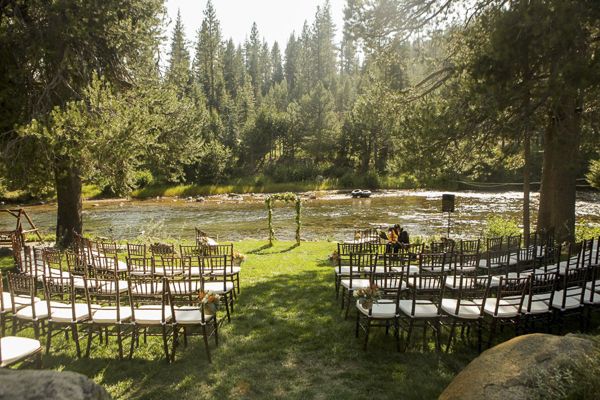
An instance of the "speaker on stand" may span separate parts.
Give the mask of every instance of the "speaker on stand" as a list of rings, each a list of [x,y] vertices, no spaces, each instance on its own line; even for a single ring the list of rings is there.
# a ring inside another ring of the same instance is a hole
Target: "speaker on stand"
[[[447,212],[448,214],[447,236],[448,240],[450,238],[451,224],[451,215],[455,210],[455,195],[451,194],[443,194],[442,197],[442,212]]]

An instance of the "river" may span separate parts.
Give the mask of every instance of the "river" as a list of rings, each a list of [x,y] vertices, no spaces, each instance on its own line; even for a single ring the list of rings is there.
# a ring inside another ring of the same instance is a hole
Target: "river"
[[[217,196],[203,202],[187,201],[183,199],[158,199],[146,201],[89,201],[84,204],[83,216],[85,233],[117,239],[154,238],[193,239],[195,226],[221,240],[265,239],[268,235],[266,210],[263,195],[249,195],[242,197]],[[398,223],[415,236],[445,235],[448,222],[448,214],[441,213],[441,191],[386,191],[374,194],[370,199],[352,199],[348,195],[331,192],[318,193],[316,199],[307,198],[303,201],[302,216],[302,238],[309,240],[342,240],[351,237],[354,229]],[[456,192],[456,212],[450,215],[452,237],[478,237],[484,232],[488,218],[495,215],[507,218],[520,219],[522,210],[522,192],[487,193],[483,192]],[[577,195],[577,222],[600,226],[600,192],[583,192]],[[276,237],[283,240],[293,240],[295,231],[295,212],[293,204],[275,203],[274,222]],[[56,220],[56,204],[24,207],[39,229],[46,234],[54,231]],[[14,219],[5,214],[0,221],[0,229],[14,229]],[[535,220],[538,203],[538,194],[532,194],[532,215]]]

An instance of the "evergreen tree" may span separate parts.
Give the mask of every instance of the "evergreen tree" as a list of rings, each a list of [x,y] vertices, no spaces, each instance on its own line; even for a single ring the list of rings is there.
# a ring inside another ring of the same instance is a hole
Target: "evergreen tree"
[[[311,49],[313,72],[316,80],[321,81],[324,85],[326,89],[333,90],[334,88],[337,68],[336,67],[337,60],[336,53],[336,48],[334,43],[335,33],[335,28],[332,18],[329,0],[326,0],[322,8],[318,6],[312,30],[312,40],[309,41]]]
[[[181,18],[180,10],[178,10],[176,22],[173,32],[169,55],[169,63],[166,75],[166,81],[176,87],[180,95],[189,91],[190,77],[190,56],[186,45],[184,33],[184,27]]]
[[[243,84],[244,70],[243,56],[241,48],[236,48],[236,47],[232,39],[229,39],[223,54],[223,74],[227,95],[234,99],[237,97],[239,89]]]
[[[282,82],[284,78],[284,73],[283,69],[281,52],[278,43],[274,42],[271,52],[272,79],[271,77],[272,84],[278,84]]]
[[[210,110],[219,110],[224,90],[222,57],[223,53],[221,38],[220,24],[211,0],[209,0],[206,7],[200,31],[198,33],[193,69],[197,80],[201,85],[207,100],[207,104]]]
[[[295,37],[295,33],[292,33],[288,41],[285,52],[285,61],[284,68],[285,78],[287,82],[288,86],[288,90],[291,94],[296,92],[296,80],[298,72],[298,64],[299,50],[298,48],[299,44]]]
[[[246,69],[252,86],[254,91],[254,99],[260,99],[262,87],[261,80],[260,60],[261,46],[257,24],[253,23],[249,40],[247,40],[245,45]]]

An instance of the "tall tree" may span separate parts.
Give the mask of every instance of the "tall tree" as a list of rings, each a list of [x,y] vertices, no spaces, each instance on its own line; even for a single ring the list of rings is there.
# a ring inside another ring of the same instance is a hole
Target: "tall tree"
[[[324,84],[325,88],[332,90],[334,89],[335,80],[337,68],[336,67],[337,62],[336,49],[334,42],[335,34],[335,28],[331,14],[330,0],[326,0],[323,7],[318,7],[312,29],[312,39],[309,44],[312,48],[313,65],[313,73],[316,79]]]
[[[0,47],[2,54],[0,66],[0,88],[9,87],[9,91],[0,90],[1,104],[10,103],[15,117],[0,123],[2,132],[13,130],[14,124],[28,124],[34,120],[37,126],[45,126],[44,131],[53,134],[54,123],[59,117],[52,114],[53,110],[67,106],[70,102],[83,99],[82,93],[92,82],[95,73],[113,84],[116,91],[135,85],[135,75],[143,64],[147,71],[154,63],[151,56],[158,45],[160,16],[163,11],[162,0],[134,0],[126,2],[109,0],[101,2],[50,2],[34,0],[26,2],[16,1],[4,2],[1,7],[0,30]],[[19,139],[14,132],[11,137],[6,136],[5,151],[11,172],[21,172],[21,182],[34,180],[29,168],[32,159],[52,173],[58,202],[57,219],[57,244],[65,246],[70,244],[74,231],[82,232],[82,204],[81,197],[82,175],[80,159],[67,148],[59,153],[38,135],[27,135],[27,140]],[[26,144],[33,153],[16,152],[15,147]],[[67,130],[75,143],[80,132]],[[22,92],[18,97],[5,98],[15,91]]]
[[[186,44],[184,33],[184,27],[181,18],[180,10],[178,10],[176,22],[173,32],[169,54],[169,63],[166,75],[166,79],[168,83],[172,84],[179,89],[180,93],[186,92],[189,90],[190,78],[190,56]]]
[[[271,52],[271,57],[272,75],[271,79],[273,84],[277,84],[282,82],[284,78],[284,74],[282,62],[282,57],[279,45],[276,40],[273,45]]]
[[[223,53],[220,24],[211,0],[209,0],[204,11],[204,16],[197,40],[195,57],[193,66],[196,79],[200,82],[205,94],[208,106],[211,111],[220,109],[220,103],[224,92],[222,53]]]
[[[253,23],[251,30],[250,37],[246,42],[245,47],[246,67],[250,80],[252,86],[254,90],[254,98],[259,99],[261,95],[262,84],[261,79],[260,61],[261,45],[257,23]]]

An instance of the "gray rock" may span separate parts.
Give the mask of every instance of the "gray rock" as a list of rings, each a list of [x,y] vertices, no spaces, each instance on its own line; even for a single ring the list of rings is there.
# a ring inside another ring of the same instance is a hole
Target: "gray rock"
[[[532,334],[517,337],[509,341],[500,344],[484,352],[465,367],[454,379],[439,397],[440,400],[452,400],[456,399],[467,400],[493,400],[526,399],[535,397],[532,391],[536,388],[530,384],[535,376],[550,370],[560,367],[573,360],[582,359],[594,351],[595,344],[590,340],[572,335],[562,336],[557,336],[545,334]]]
[[[108,400],[112,398],[103,387],[95,383],[85,376],[74,372],[66,372],[39,370],[20,370],[0,369],[0,399],[39,400],[37,399],[58,400]]]

